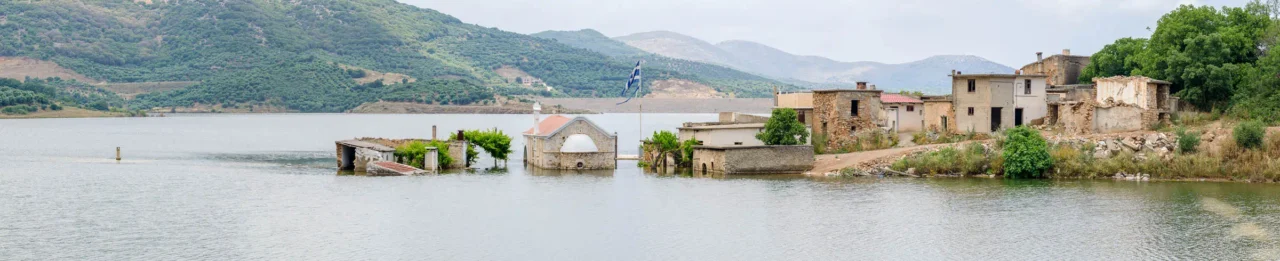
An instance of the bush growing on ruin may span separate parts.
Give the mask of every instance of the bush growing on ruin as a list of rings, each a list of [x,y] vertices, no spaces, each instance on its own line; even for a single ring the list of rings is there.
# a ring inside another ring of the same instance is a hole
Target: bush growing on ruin
[[[765,125],[765,131],[756,135],[757,139],[763,142],[767,145],[800,145],[806,143],[809,135],[807,130],[803,124],[799,122],[796,111],[790,108],[779,108],[773,110],[770,118]]]
[[[1179,153],[1195,153],[1200,143],[1200,137],[1198,133],[1189,132],[1185,129],[1180,128],[1174,133],[1177,137],[1177,149]]]
[[[694,146],[699,145],[700,141],[695,138],[691,138],[685,141],[681,144],[680,151],[681,154],[679,158],[680,160],[679,165],[686,167],[692,166]]]
[[[421,169],[425,169],[425,163],[424,161],[428,146],[437,148],[437,161],[441,167],[451,165],[453,160],[448,154],[449,144],[441,141],[424,142],[418,141],[413,141],[397,147],[393,155],[398,158],[407,165],[413,166]]]
[[[1259,121],[1247,121],[1236,126],[1233,132],[1237,146],[1246,149],[1257,149],[1262,147],[1263,141],[1265,134],[1265,125]]]
[[[664,130],[655,132],[648,141],[651,150],[657,152],[656,162],[651,165],[651,168],[656,168],[660,166],[667,167],[663,165],[667,156],[680,153],[681,145],[677,137],[674,133]]]
[[[1044,178],[1046,172],[1052,168],[1053,161],[1048,151],[1047,143],[1038,131],[1025,127],[1017,127],[1006,132],[1006,137],[1003,143],[1003,171],[1006,178],[1020,179],[1031,178]]]
[[[486,130],[463,130],[464,136],[470,145],[467,151],[467,159],[468,165],[474,164],[479,154],[474,147],[479,147],[495,159],[495,165],[497,165],[497,160],[507,161],[511,151],[511,137],[500,130],[495,128]],[[457,140],[456,133],[450,135],[450,140]]]

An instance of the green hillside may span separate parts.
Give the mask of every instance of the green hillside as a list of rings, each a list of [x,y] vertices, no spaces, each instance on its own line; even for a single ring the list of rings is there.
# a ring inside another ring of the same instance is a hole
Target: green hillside
[[[483,102],[494,98],[479,97],[470,93],[561,95],[577,97],[601,97],[618,96],[618,87],[632,69],[628,62],[550,40],[467,24],[445,14],[388,0],[310,0],[288,1],[258,0],[227,1],[207,0],[171,0],[145,4],[127,0],[54,0],[10,2],[0,5],[0,56],[25,56],[51,61],[91,78],[113,82],[200,81],[196,85],[180,90],[139,95],[131,104],[135,108],[186,106],[194,104],[269,105],[307,112],[345,111],[362,103],[387,99],[423,101],[429,103]],[[339,64],[382,72],[406,74],[420,81],[409,86],[395,83],[357,84]],[[525,89],[497,75],[493,70],[505,66],[515,67],[555,88],[554,93]],[[677,78],[707,81],[672,70],[647,70],[646,81]],[[723,82],[704,82],[717,88],[738,89]]]

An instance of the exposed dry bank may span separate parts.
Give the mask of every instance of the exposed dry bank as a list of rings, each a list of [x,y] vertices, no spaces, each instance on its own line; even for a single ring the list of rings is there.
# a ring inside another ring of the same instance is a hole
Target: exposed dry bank
[[[1044,173],[1047,178],[1107,178],[1185,180],[1213,180],[1255,182],[1280,182],[1280,133],[1265,134],[1265,129],[1259,125],[1246,128],[1237,126],[1234,131],[1224,133],[1220,131],[1163,133],[1159,132],[1137,133],[1093,139],[1075,138],[1051,140],[1047,149],[1051,167]],[[1005,176],[1005,139],[998,137],[990,143],[973,142],[963,145],[930,150],[909,155],[885,167],[895,171],[926,176],[967,176],[980,175]],[[875,174],[876,168],[859,170],[847,169],[841,172],[846,175],[860,175]]]

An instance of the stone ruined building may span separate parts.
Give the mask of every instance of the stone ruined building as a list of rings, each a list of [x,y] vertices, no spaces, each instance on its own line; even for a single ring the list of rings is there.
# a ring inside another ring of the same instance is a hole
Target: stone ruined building
[[[1055,92],[1061,92],[1060,98],[1052,104],[1056,115],[1051,122],[1063,128],[1066,133],[1074,134],[1106,133],[1145,130],[1162,123],[1169,123],[1177,99],[1170,95],[1170,82],[1139,76],[1116,76],[1104,78],[1094,78],[1095,85],[1073,86]]]
[[[949,132],[956,129],[955,118],[955,112],[953,108],[953,99],[949,96],[926,96],[922,98],[924,106],[923,116],[924,118],[924,129],[929,131],[938,132]]]
[[[407,163],[409,159],[398,158],[394,155],[395,148],[412,142],[422,142],[426,143],[434,141],[436,133],[433,126],[433,138],[429,140],[425,139],[396,139],[374,138],[369,137],[347,140],[335,141],[336,153],[336,160],[339,170],[346,171],[353,171],[357,173],[371,173],[375,167],[373,163],[382,162]],[[459,140],[443,141],[448,144],[448,151],[444,152],[455,159],[449,166],[439,166],[434,153],[440,153],[433,147],[429,147],[427,156],[423,160],[426,168],[432,172],[437,172],[442,169],[462,169],[467,167],[464,159],[465,155],[465,149],[469,146],[468,142]]]
[[[539,110],[535,106],[535,126],[523,133],[526,145],[524,149],[525,163],[538,168],[567,170],[571,169],[584,170],[615,169],[617,161],[617,135],[606,131],[585,117],[570,118],[559,115],[555,115],[539,120],[537,114]]]
[[[960,72],[955,72],[951,75],[953,79],[953,108],[955,112],[956,127],[953,132],[990,133],[1009,128],[1042,122],[1048,113],[1046,76],[1030,74],[977,74],[967,75]]]
[[[1023,66],[1020,70],[1023,74],[1040,75],[1047,75],[1047,85],[1052,86],[1079,84],[1079,78],[1082,71],[1090,62],[1090,56],[1084,56],[1072,55],[1069,49],[1064,49],[1062,54],[1051,56],[1047,58],[1043,58],[1043,53],[1037,52],[1037,61]]]
[[[693,164],[693,173],[702,175],[713,174],[741,175],[746,174],[800,174],[813,169],[815,162],[813,146],[801,145],[794,145],[790,146],[698,146],[694,147]]]
[[[858,82],[857,89],[852,90],[848,89],[813,90],[813,106],[815,118],[811,125],[815,136],[820,134],[828,140],[826,146],[836,148],[854,144],[857,140],[857,135],[874,131],[882,131],[881,126],[884,122],[879,118],[882,114],[882,106],[880,98],[882,94],[881,90],[868,89],[865,82]]]
[[[881,102],[884,107],[882,110],[884,125],[891,130],[895,130],[900,133],[905,132],[918,132],[923,130],[924,122],[924,102],[918,99],[898,94],[884,93],[880,98]]]

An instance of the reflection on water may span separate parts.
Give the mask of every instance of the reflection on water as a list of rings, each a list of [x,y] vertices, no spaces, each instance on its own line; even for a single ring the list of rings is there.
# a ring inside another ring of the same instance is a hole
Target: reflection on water
[[[0,246],[2,259],[118,259],[529,260],[1050,260],[1248,259],[1273,260],[1280,257],[1275,232],[1280,230],[1280,186],[1255,184],[1170,182],[1062,181],[1012,181],[997,179],[835,179],[795,176],[721,176],[682,172],[647,173],[626,160],[611,171],[525,170],[517,154],[505,165],[481,158],[477,170],[413,177],[373,177],[336,174],[332,141],[359,136],[412,137],[438,123],[442,130],[499,126],[505,133],[519,133],[531,119],[516,115],[205,115],[161,118],[0,121],[0,157],[7,159],[0,181]],[[646,130],[673,129],[682,121],[714,121],[715,115],[645,115]],[[620,131],[620,142],[635,142],[638,132],[629,117],[593,116],[606,128]],[[117,146],[125,147],[125,162],[110,160]],[[374,128],[392,123],[396,129]]]

